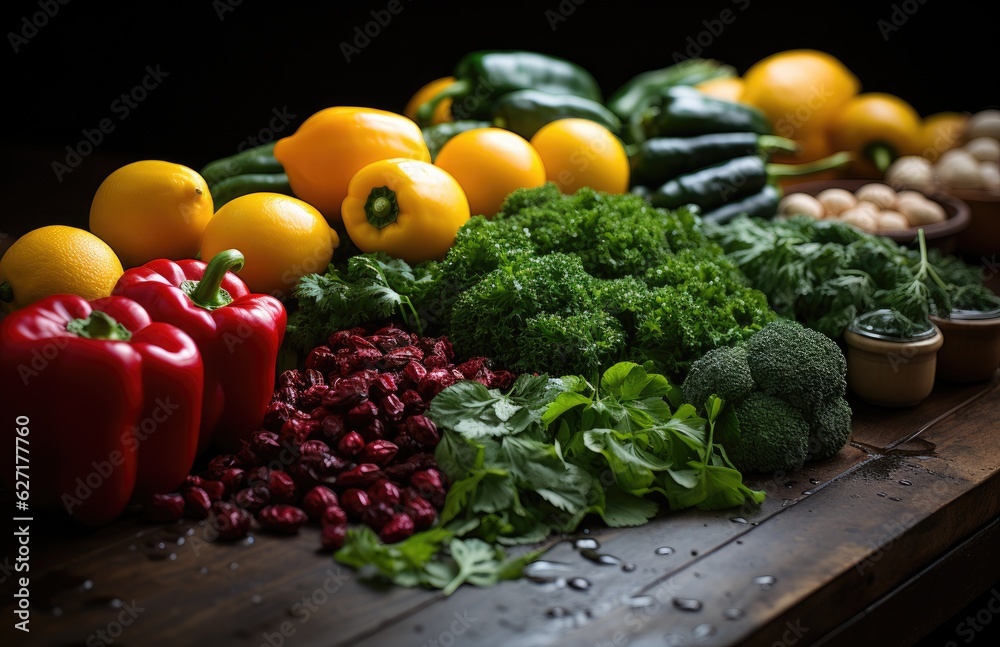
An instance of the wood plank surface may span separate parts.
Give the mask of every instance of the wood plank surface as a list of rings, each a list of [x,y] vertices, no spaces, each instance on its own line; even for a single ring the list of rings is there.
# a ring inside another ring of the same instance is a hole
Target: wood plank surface
[[[293,538],[254,535],[253,541],[232,545],[210,542],[204,524],[154,525],[129,517],[98,531],[41,521],[32,555],[32,642],[7,641],[11,623],[5,623],[2,644],[73,645],[100,644],[102,633],[116,645],[461,645],[570,645],[767,644],[782,640],[787,632],[802,631],[807,643],[840,629],[1000,514],[1000,454],[996,450],[1000,389],[995,381],[977,385],[938,385],[930,399],[916,408],[889,411],[855,403],[855,442],[833,459],[790,474],[750,475],[747,482],[768,492],[761,509],[663,514],[643,527],[611,530],[596,523],[574,537],[554,538],[546,559],[563,563],[550,573],[564,581],[544,583],[523,579],[485,590],[467,586],[447,598],[433,591],[371,586],[318,550],[318,530],[309,527]],[[572,546],[576,538],[592,538],[622,563],[598,566]],[[700,611],[682,610],[677,599],[699,601]],[[3,617],[12,618],[11,599],[4,600]],[[753,578],[774,576],[773,584]]]

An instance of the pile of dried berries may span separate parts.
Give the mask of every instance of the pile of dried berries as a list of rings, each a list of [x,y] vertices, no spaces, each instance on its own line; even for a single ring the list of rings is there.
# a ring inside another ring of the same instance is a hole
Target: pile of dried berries
[[[491,388],[508,390],[516,377],[506,370],[492,371],[486,358],[474,358],[456,366],[448,338],[422,338],[391,325],[368,334],[364,327],[340,331],[309,353],[303,369],[283,372],[260,430],[255,432],[238,453],[215,456],[201,473],[190,475],[179,493],[155,495],[145,507],[152,520],[207,519],[223,541],[243,538],[253,526],[276,533],[295,533],[309,521],[320,523],[322,543],[328,550],[341,546],[350,522],[367,524],[388,544],[431,526],[444,503],[447,485],[434,460],[434,449],[440,438],[436,425],[423,415],[433,397],[458,380],[476,380]]]

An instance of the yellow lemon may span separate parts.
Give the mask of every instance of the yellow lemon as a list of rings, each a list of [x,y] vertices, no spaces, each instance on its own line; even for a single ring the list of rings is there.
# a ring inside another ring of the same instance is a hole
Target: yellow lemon
[[[95,194],[90,211],[90,230],[110,245],[126,267],[134,267],[159,258],[178,260],[192,258],[197,254],[205,227],[214,214],[213,201],[206,182],[197,172],[183,165],[159,160],[142,160],[124,166],[111,173],[102,183]]]
[[[276,193],[259,192],[238,197],[220,207],[205,229],[201,247],[201,258],[206,261],[225,249],[237,249],[245,256],[245,263],[238,275],[253,292],[267,293],[280,298],[289,297],[293,292],[299,279],[306,274],[326,271],[340,238],[316,208],[299,199]]]
[[[61,225],[50,225],[30,231],[13,243],[0,261],[0,299],[9,312],[54,294],[74,294],[90,300],[108,296],[123,272],[122,264],[109,245],[95,235],[83,229]]]
[[[608,128],[594,121],[578,118],[564,118],[547,123],[533,135],[530,142],[542,159],[547,179],[558,184],[562,193],[571,194],[585,186],[597,191],[612,193],[624,193],[628,191],[630,178],[630,168],[629,159],[622,143]]]

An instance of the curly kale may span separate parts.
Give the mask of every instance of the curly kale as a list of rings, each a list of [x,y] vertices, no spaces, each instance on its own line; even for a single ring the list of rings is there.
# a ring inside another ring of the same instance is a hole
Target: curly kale
[[[511,362],[501,356],[500,361],[519,371],[542,373],[546,372],[553,375],[581,375],[589,379],[597,377],[601,371],[617,362],[627,352],[626,335],[619,321],[608,313],[597,310],[570,315],[550,314],[541,314],[528,319],[521,334],[505,351],[510,357]]]
[[[722,252],[703,235],[698,218],[686,209],[671,211],[653,208],[641,197],[629,194],[608,194],[584,188],[571,195],[562,195],[555,184],[550,182],[540,187],[517,190],[510,194],[494,220],[502,225],[527,232],[537,254],[560,252],[578,254],[589,273],[598,278],[617,278],[627,276],[640,276],[650,269],[660,266],[682,249],[712,247],[718,256]]]

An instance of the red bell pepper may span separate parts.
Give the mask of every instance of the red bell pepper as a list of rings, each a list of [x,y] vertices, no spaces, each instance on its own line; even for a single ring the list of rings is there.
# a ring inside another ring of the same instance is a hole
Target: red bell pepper
[[[274,390],[276,360],[286,327],[287,314],[281,302],[268,294],[251,294],[245,283],[230,271],[242,269],[243,255],[235,250],[225,250],[206,263],[198,260],[175,261],[159,259],[126,271],[116,284],[112,293],[133,299],[146,308],[153,320],[170,323],[180,328],[193,338],[201,353],[205,367],[205,395],[203,401],[199,453],[213,442],[226,451],[237,451],[242,440],[259,428]]]
[[[203,389],[203,363],[194,341],[173,325],[153,322],[139,304],[126,298],[112,296],[90,302],[75,295],[53,295],[11,313],[0,322],[0,388],[7,403],[5,414],[16,418],[18,428],[28,428],[20,447],[12,437],[4,441],[4,479],[14,478],[15,466],[30,456],[30,505],[44,507],[62,505],[75,519],[93,526],[109,522],[122,513],[130,501],[140,501],[151,494],[174,491],[184,481],[195,460]]]

